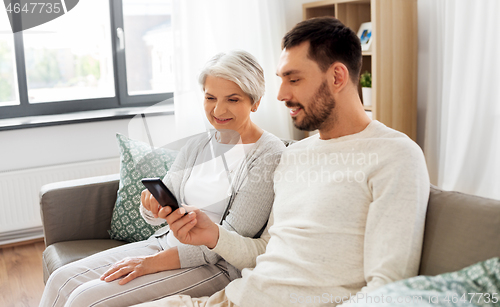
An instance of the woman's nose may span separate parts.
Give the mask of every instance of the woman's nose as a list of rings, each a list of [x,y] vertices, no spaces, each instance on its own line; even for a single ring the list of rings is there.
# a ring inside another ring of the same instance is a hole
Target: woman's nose
[[[226,111],[227,108],[226,107],[224,102],[216,102],[214,109],[214,115],[216,116],[223,115]]]

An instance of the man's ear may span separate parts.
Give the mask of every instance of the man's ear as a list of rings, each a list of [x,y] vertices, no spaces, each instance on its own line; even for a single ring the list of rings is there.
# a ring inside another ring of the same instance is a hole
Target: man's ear
[[[346,87],[349,82],[350,78],[348,69],[344,64],[339,62],[335,62],[330,66],[329,70],[333,79],[332,82],[332,89],[333,93],[337,93],[339,92]]]

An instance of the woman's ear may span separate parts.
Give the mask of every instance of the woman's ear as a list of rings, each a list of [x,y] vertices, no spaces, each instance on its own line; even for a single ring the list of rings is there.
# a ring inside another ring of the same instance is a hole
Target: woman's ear
[[[333,79],[332,82],[332,87],[333,93],[337,93],[341,91],[348,84],[350,79],[349,72],[348,68],[342,63],[338,62],[335,62],[330,66],[329,71],[330,72]]]
[[[252,112],[256,112],[260,104],[261,100],[261,97],[258,101],[253,104],[251,110]]]

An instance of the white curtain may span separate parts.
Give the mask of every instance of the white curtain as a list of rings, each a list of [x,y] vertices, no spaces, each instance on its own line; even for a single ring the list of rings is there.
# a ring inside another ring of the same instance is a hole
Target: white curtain
[[[174,0],[172,19],[172,26],[174,34],[174,50],[176,82],[174,94],[176,126],[176,132],[179,137],[188,136],[205,131],[209,124],[205,117],[202,104],[203,98],[201,89],[197,81],[198,75],[206,61],[217,53],[238,49],[246,50],[255,56],[264,70],[266,82],[266,92],[256,113],[252,113],[252,120],[262,128],[282,138],[292,138],[292,125],[286,107],[276,99],[280,83],[276,74],[277,63],[281,49],[281,39],[285,33],[285,21],[283,0]]]
[[[500,85],[499,81],[500,67],[500,0],[419,0],[418,8],[419,20],[419,104],[425,116],[425,132],[424,149],[431,177],[431,182],[446,190],[455,190],[492,198],[500,199]]]

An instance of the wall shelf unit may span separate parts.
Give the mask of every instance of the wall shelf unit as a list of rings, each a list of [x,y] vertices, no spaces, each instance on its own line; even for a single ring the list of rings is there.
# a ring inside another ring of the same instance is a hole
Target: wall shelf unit
[[[363,62],[361,73],[368,71],[372,73],[372,106],[364,109],[372,112],[372,118],[378,120],[388,126],[404,133],[416,141],[417,127],[417,54],[418,50],[417,29],[417,0],[326,0],[303,4],[303,19],[326,16],[334,16],[357,33],[361,24],[365,22],[372,22],[372,41],[370,50],[362,52]]]

